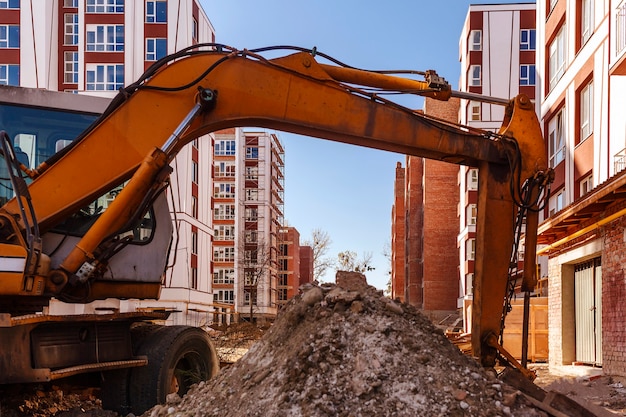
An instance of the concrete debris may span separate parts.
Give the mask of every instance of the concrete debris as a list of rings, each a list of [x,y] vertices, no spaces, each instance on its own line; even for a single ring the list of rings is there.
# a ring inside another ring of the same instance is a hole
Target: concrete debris
[[[546,416],[543,412],[532,407],[510,387],[502,383],[453,346],[431,322],[411,306],[394,302],[366,283],[364,275],[352,273],[342,273],[335,284],[310,285],[287,305],[274,324],[243,358],[225,369],[213,380],[196,385],[185,397],[151,409],[143,416],[215,416],[226,417],[253,416],[351,416]]]

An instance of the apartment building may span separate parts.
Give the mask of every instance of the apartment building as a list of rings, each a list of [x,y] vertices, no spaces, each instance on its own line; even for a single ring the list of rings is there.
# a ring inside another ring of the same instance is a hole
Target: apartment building
[[[57,1],[35,0],[28,2],[12,0],[0,2],[0,83],[19,86],[41,88],[57,91],[88,92],[110,97],[117,89],[134,81],[154,62],[165,55],[194,44],[215,41],[215,32],[208,18],[197,0],[160,0],[150,1],[98,0],[63,0]]]
[[[461,65],[459,90],[482,95],[508,99],[523,93],[535,103],[539,112],[539,77],[536,65],[537,37],[535,4],[523,3],[485,5],[479,4],[470,4],[460,38],[459,47],[459,58]],[[469,332],[471,328],[471,310],[473,282],[476,227],[478,177],[478,169],[461,166],[457,173],[460,196],[458,212],[459,228],[457,243],[459,252],[459,294],[457,307],[463,310],[465,330]],[[462,99],[460,105],[459,119],[461,124],[495,132],[501,127],[504,115],[504,106],[474,100]]]
[[[247,131],[237,128],[215,132],[214,161],[214,200],[213,219],[215,231],[213,246],[213,295],[215,304],[219,306],[229,306],[236,316],[252,320],[275,317],[288,283],[281,281],[291,273],[282,267],[287,257],[279,251],[286,249],[281,240],[286,237],[283,231],[284,177],[284,150],[277,136],[263,131]]]
[[[391,272],[392,296],[419,308],[427,315],[437,321],[456,313],[456,300],[458,296],[458,254],[456,250],[458,191],[456,180],[457,165],[413,156],[407,156],[404,169],[399,162],[396,169],[394,204],[392,211],[392,265]],[[425,98],[424,113],[443,119],[456,122],[459,110],[459,99],[453,98],[446,102]]]
[[[550,164],[556,173],[546,214],[550,216],[539,227],[539,254],[548,256],[549,336],[550,366],[578,363],[601,365],[606,374],[626,375],[626,308],[623,301],[626,285],[624,281],[624,266],[626,262],[626,193],[626,127],[623,114],[626,103],[626,2],[603,0],[543,0],[537,2],[537,42],[540,52],[537,66],[543,75],[538,81],[541,89],[541,113]]]
[[[297,229],[293,227],[283,227],[280,231],[281,235],[279,245],[278,297],[277,298],[280,309],[293,297],[298,294],[299,288],[303,284],[312,282],[313,261],[312,256],[312,248],[309,246],[300,246],[300,235]]]

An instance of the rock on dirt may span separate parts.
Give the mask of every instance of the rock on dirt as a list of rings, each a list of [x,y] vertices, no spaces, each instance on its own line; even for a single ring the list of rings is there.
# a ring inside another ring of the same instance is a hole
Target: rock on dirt
[[[336,284],[309,285],[287,305],[274,324],[242,359],[225,369],[214,379],[197,385],[182,399],[175,395],[169,397],[167,404],[157,406],[145,413],[144,417],[168,416],[213,416],[228,417],[251,416],[420,416],[545,416],[543,412],[533,408],[513,389],[504,384],[454,347],[430,321],[413,307],[390,300],[373,287],[367,285],[362,274],[340,273]]]

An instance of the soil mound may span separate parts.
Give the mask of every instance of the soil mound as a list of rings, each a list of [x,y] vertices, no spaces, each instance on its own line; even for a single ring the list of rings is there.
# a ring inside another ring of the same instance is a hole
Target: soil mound
[[[337,284],[309,285],[287,305],[274,324],[243,358],[223,371],[214,379],[197,385],[182,399],[175,394],[168,397],[168,403],[149,410],[144,416],[163,416],[167,415],[236,417],[245,416],[351,416],[538,416],[546,414],[527,405],[523,398],[454,347],[430,321],[411,306],[394,302],[366,283],[362,274],[346,273],[337,277]]]

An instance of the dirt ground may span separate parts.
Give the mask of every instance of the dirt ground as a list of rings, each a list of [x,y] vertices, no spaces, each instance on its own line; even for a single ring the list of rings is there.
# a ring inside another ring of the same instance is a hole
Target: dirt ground
[[[478,416],[548,416],[545,411],[534,406],[520,393],[480,367],[448,341],[441,331],[411,306],[394,302],[358,277],[348,276],[337,284],[311,285],[293,300],[269,329],[250,328],[214,329],[210,330],[217,346],[228,356],[245,345],[251,349],[242,359],[227,367],[213,380],[198,384],[182,399],[175,394],[169,396],[167,404],[157,406],[145,413],[145,417],[174,415],[235,417],[246,416]],[[72,417],[77,416],[112,417],[117,414],[102,409],[97,389],[68,385],[37,384],[17,387],[0,387],[0,416]],[[532,364],[538,375],[535,384],[547,390],[554,390],[582,403],[599,417],[626,415],[626,378],[602,376],[600,369],[578,369],[575,374],[550,373],[546,364]]]

